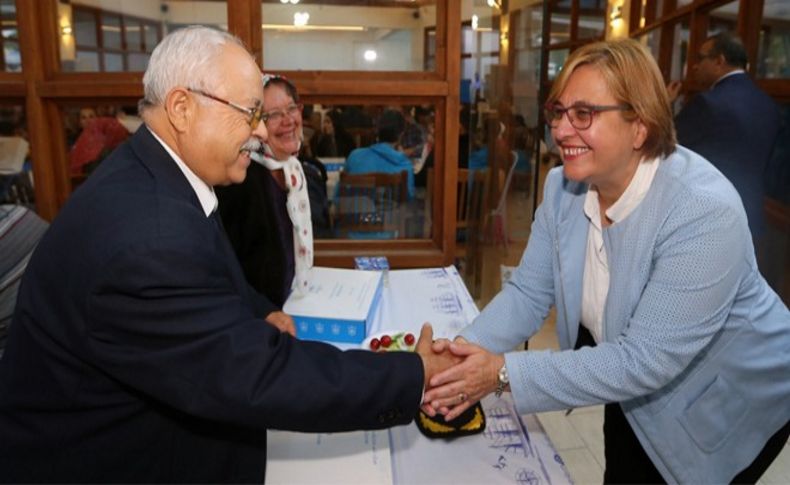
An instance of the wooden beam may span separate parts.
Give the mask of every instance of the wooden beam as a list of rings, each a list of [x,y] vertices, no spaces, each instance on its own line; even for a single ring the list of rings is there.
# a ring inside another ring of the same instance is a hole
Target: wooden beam
[[[26,115],[31,148],[32,166],[35,183],[36,211],[42,218],[52,221],[70,190],[70,184],[66,171],[67,163],[62,121],[58,110],[52,101],[43,99],[37,89],[38,84],[58,70],[58,41],[56,29],[57,21],[57,6],[55,2],[33,2],[17,0],[16,9],[24,78]]]

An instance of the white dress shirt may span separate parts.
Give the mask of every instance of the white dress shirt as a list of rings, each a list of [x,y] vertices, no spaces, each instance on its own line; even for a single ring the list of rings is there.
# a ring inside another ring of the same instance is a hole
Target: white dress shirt
[[[156,134],[150,128],[146,127],[153,136],[164,148],[168,152],[184,175],[197,196],[207,218],[218,208],[218,200],[212,187],[208,185],[197,176],[170,147]]]
[[[608,258],[603,242],[603,234],[597,188],[591,184],[588,190],[584,204],[585,215],[590,219],[583,280],[581,323],[588,329],[597,343],[603,340],[603,315],[609,288],[609,279]],[[606,210],[606,215],[613,225],[625,219],[639,204],[644,198],[649,189],[659,165],[659,157],[651,160],[641,161],[630,183],[619,199]]]

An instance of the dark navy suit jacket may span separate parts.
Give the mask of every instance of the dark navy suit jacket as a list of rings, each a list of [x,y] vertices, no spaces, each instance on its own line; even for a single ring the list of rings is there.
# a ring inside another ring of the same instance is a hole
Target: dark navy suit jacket
[[[763,177],[765,168],[769,160],[780,126],[779,110],[771,98],[759,89],[745,73],[729,75],[718,82],[712,89],[698,94],[677,115],[675,122],[679,143],[703,156],[721,171],[734,185],[741,197],[747,214],[750,230],[754,239],[764,231],[763,200],[764,192]]]
[[[261,320],[274,306],[249,288],[223,232],[211,217],[207,219],[191,186],[161,145],[144,126],[130,140],[117,149],[69,200],[37,247],[22,282],[5,356],[0,362],[0,482],[261,482],[265,475],[266,428],[315,432],[387,427],[408,422],[416,414],[423,384],[423,369],[419,356],[407,352],[379,355],[363,351],[342,352],[322,343],[297,341]]]

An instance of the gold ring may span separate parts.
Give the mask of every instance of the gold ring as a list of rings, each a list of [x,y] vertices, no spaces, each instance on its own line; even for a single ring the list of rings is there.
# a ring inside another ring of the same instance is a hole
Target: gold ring
[[[466,401],[467,399],[467,394],[463,392],[461,392],[458,396],[459,401],[462,403]]]

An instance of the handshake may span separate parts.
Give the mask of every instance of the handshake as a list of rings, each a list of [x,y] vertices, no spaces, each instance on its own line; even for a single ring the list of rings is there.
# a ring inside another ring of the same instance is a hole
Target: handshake
[[[425,393],[421,409],[432,418],[438,413],[443,415],[446,422],[454,419],[498,387],[498,373],[505,363],[504,355],[493,354],[479,346],[468,342],[461,337],[456,337],[452,342],[446,339],[433,340],[432,327],[427,323],[422,327],[415,351],[422,357],[425,375]]]

